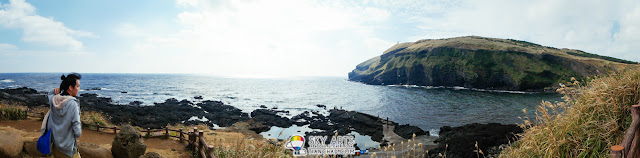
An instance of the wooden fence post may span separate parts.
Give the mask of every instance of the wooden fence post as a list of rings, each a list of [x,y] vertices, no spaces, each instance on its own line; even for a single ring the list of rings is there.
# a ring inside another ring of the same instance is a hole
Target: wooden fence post
[[[117,134],[117,126],[114,126],[113,128],[114,134]]]
[[[640,105],[632,105],[631,108],[632,121],[629,128],[628,128],[623,137],[623,139],[620,145],[619,144],[620,148],[615,146],[611,147],[611,156],[614,157],[618,154],[622,155],[619,157],[631,157],[640,156],[640,145],[637,144],[640,143],[640,129]],[[622,151],[618,152],[613,149],[619,149]]]
[[[640,113],[637,112],[638,111],[640,111],[640,105],[632,105],[632,114],[633,115],[635,116],[635,120],[632,120],[632,124],[630,128],[635,128],[632,126],[636,126],[636,127],[631,147],[625,150],[627,150],[628,151],[626,157],[636,157],[640,156],[640,144],[636,144],[639,143],[640,143],[640,127],[639,125],[633,125],[635,121],[636,123],[636,124],[640,123]],[[633,111],[637,111],[636,112],[635,114]]]
[[[190,148],[193,152],[195,150],[196,144],[195,145],[196,141],[197,131],[197,127],[194,127],[193,131],[190,135]]]
[[[165,134],[168,139],[170,136],[169,131],[169,127],[167,126],[165,127],[165,131],[166,133]]]
[[[182,143],[183,141],[183,130],[181,129],[179,129],[179,142]]]
[[[193,142],[193,132],[191,132],[187,131],[188,140],[187,141],[188,144],[187,149],[190,150],[192,149],[193,144],[192,140]]]
[[[203,149],[204,147],[204,145],[202,145],[206,142],[202,141],[204,139],[203,136],[203,131],[201,130],[199,130],[198,135],[198,147],[197,154],[198,152],[198,157],[202,157],[204,153]]]
[[[150,130],[151,132],[150,128],[147,128],[147,135],[148,137],[146,138],[150,138],[151,136]]]
[[[213,151],[213,147],[214,149],[213,145],[208,145],[207,148],[207,157],[210,158],[214,158],[215,157]]]
[[[100,132],[100,126],[96,123],[94,121],[95,128],[96,126],[96,131]]]
[[[610,152],[612,153],[610,153],[612,158],[623,158],[624,152],[623,154],[624,147],[620,145],[614,145],[616,146],[612,146]]]

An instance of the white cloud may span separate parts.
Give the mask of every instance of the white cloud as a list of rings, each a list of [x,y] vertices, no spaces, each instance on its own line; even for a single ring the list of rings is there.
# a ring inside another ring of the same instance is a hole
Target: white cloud
[[[117,35],[130,38],[140,37],[144,37],[148,35],[144,34],[145,30],[134,25],[129,23],[123,23],[116,27],[116,28],[114,31]]]
[[[593,53],[640,61],[640,57],[634,54],[634,50],[640,50],[640,27],[640,9],[639,2],[627,0],[613,2],[607,1],[562,1],[552,0],[530,1],[492,0],[453,1],[445,0],[417,0],[315,1],[285,0],[218,1],[198,0],[177,0],[175,5],[185,10],[174,16],[165,18],[174,20],[179,29],[171,31],[151,31],[153,25],[145,23],[126,23],[114,29],[117,34],[133,42],[130,50],[121,50],[132,67],[146,67],[141,72],[211,73],[221,75],[248,76],[298,76],[321,75],[344,76],[359,63],[379,55],[398,41],[403,42],[427,39],[474,35],[490,37],[519,39],[554,47],[578,49]],[[139,61],[142,57],[148,61]]]
[[[638,1],[625,0],[621,1],[564,1],[552,0],[530,1],[494,0],[465,1],[465,2],[449,8],[442,16],[435,16],[415,17],[422,23],[417,27],[426,32],[411,38],[413,40],[428,38],[443,38],[455,36],[477,35],[491,37],[519,39],[554,47],[578,49],[593,53],[640,61],[640,57],[635,54],[634,50],[640,49],[640,45],[637,45],[640,34],[637,26],[640,26],[640,6]]]
[[[0,43],[0,51],[7,50],[14,50],[18,49],[18,47],[14,45],[5,43]]]
[[[389,19],[391,13],[383,8],[362,7],[342,2],[308,1],[289,0],[275,1],[258,0],[254,1],[224,1],[220,2],[204,1],[180,1],[176,4],[186,9],[175,17],[181,29],[173,33],[163,34],[144,33],[148,36],[133,46],[132,56],[142,56],[153,55],[163,62],[180,61],[180,66],[170,65],[159,65],[153,66],[169,72],[183,72],[210,73],[222,75],[283,77],[288,76],[345,76],[358,63],[379,54],[394,43],[375,37],[376,23],[383,23]],[[121,32],[132,32],[125,28],[135,28],[139,26],[127,26],[121,28]]]
[[[83,47],[82,42],[78,41],[75,37],[97,37],[93,33],[79,30],[75,30],[68,28],[61,22],[56,21],[51,18],[46,18],[36,14],[36,9],[31,5],[23,0],[10,0],[10,3],[1,4],[0,9],[0,25],[6,28],[15,29],[23,29],[22,41],[29,43],[41,44],[74,51],[81,50]]]

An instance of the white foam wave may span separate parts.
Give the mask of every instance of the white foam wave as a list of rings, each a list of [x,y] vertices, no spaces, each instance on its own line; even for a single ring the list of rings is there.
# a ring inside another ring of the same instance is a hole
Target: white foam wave
[[[443,88],[457,90],[469,90],[485,92],[492,92],[505,93],[524,94],[530,94],[539,93],[537,92],[531,92],[519,91],[499,90],[482,89],[476,88],[469,88],[457,86],[450,87],[442,86],[427,86],[409,85],[388,85],[386,86],[395,87],[415,88],[434,89],[438,89]]]
[[[427,132],[429,132],[430,136],[434,136],[439,137],[439,133],[440,129],[431,129]]]
[[[5,83],[11,83],[16,81],[9,79],[2,79],[4,80],[0,80],[0,82]]]
[[[196,117],[198,116],[193,116],[187,121],[195,121],[193,120],[198,121],[205,122],[210,121],[205,117],[204,116],[201,118]]]

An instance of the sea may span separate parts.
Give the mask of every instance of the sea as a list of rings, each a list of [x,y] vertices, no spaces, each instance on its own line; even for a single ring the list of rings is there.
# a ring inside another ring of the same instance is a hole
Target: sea
[[[117,104],[127,104],[133,101],[142,101],[144,105],[151,106],[155,103],[160,103],[169,98],[184,99],[194,101],[196,96],[202,96],[204,100],[217,100],[236,107],[248,113],[264,105],[270,108],[276,108],[290,111],[290,117],[307,110],[324,110],[319,105],[325,105],[327,109],[334,108],[358,111],[402,124],[410,124],[436,135],[442,126],[460,126],[472,123],[501,123],[505,124],[522,123],[524,118],[535,118],[534,109],[543,101],[561,101],[561,95],[552,93],[528,93],[513,91],[488,91],[455,87],[426,87],[407,85],[369,85],[357,82],[349,81],[347,77],[313,77],[291,78],[230,78],[207,75],[189,74],[128,74],[106,73],[82,73],[80,94],[85,93],[95,93],[103,97],[109,97]],[[0,88],[10,88],[29,87],[43,92],[58,87],[61,81],[60,76],[65,73],[0,73]],[[265,136],[274,137],[286,129],[279,129],[275,128],[263,134]],[[302,127],[293,127],[289,133],[313,130]],[[525,108],[529,111],[528,116],[523,112]]]

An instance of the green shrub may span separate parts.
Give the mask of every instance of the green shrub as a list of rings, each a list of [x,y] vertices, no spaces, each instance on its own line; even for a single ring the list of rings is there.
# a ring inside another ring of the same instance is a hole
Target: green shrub
[[[12,103],[0,102],[0,120],[22,120],[27,118],[26,111],[26,106],[22,105],[19,103]]]

